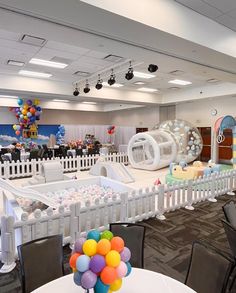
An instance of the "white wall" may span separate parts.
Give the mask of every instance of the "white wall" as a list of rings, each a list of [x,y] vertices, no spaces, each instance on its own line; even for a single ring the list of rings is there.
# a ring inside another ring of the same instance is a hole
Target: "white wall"
[[[176,105],[176,119],[183,119],[188,121],[195,125],[195,126],[204,127],[212,126],[218,118],[225,115],[229,115],[236,116],[236,97],[226,97],[222,98],[216,98],[198,101],[183,103]],[[211,110],[215,108],[218,112],[216,116],[211,116]]]
[[[150,106],[136,109],[130,109],[122,111],[114,111],[109,113],[112,125],[113,124],[119,126],[124,126],[145,127],[151,128],[156,125],[159,121],[159,106],[155,106],[149,107]]]
[[[44,109],[40,119],[39,124],[64,124],[79,125],[77,124],[86,125],[104,125],[113,124],[117,126],[126,126],[143,127],[147,127],[151,128],[159,122],[159,106],[155,106],[151,107],[145,107],[127,110],[123,110],[108,112],[94,112],[78,111],[54,110]],[[0,107],[0,124],[13,124],[17,122],[13,114],[9,111],[7,107]]]

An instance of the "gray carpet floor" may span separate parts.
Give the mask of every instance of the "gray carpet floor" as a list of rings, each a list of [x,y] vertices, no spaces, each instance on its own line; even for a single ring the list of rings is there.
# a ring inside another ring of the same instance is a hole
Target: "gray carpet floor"
[[[216,203],[204,202],[196,204],[194,212],[185,209],[181,209],[168,213],[165,221],[160,221],[154,218],[142,222],[146,227],[145,250],[145,268],[151,270],[165,274],[178,280],[184,282],[188,266],[192,243],[195,240],[203,240],[214,245],[225,253],[229,254],[230,252],[221,221],[224,218],[222,210],[223,204],[227,201],[235,198],[230,196],[221,196]],[[19,275],[19,263],[11,273],[5,274],[0,274],[0,293],[17,293],[21,292],[21,287]],[[64,247],[64,253],[65,273],[70,273],[68,262],[70,251],[69,247]]]

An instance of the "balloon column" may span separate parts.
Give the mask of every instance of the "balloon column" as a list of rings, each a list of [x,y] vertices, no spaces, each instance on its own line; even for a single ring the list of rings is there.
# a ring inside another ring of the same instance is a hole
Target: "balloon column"
[[[122,238],[120,237],[113,236],[112,232],[107,230],[101,233],[96,230],[91,230],[87,235],[87,239],[83,238],[77,239],[74,246],[74,250],[70,258],[70,266],[73,270],[74,274],[74,281],[76,285],[80,286],[89,292],[89,289],[93,289],[93,293],[111,293],[119,290],[122,285],[122,278],[128,276],[131,272],[131,266],[129,262],[131,255],[130,250],[126,247]]]
[[[62,125],[61,124],[58,128],[58,132],[56,134],[56,141],[58,145],[59,143],[59,145],[64,143],[65,129],[66,128]]]
[[[25,103],[23,99],[19,98],[17,100],[18,107],[10,108],[10,111],[14,114],[18,121],[18,124],[13,124],[13,128],[15,131],[16,135],[20,135],[22,130],[23,136],[23,137],[28,138],[32,137],[35,138],[37,137],[37,131],[36,120],[40,120],[40,116],[42,112],[42,110],[40,106],[39,105],[40,101],[36,98],[33,102],[30,98]]]

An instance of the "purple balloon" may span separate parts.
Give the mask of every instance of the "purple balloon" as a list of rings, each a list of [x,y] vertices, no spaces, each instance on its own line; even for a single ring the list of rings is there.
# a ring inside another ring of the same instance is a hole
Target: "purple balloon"
[[[129,261],[131,257],[131,253],[129,249],[130,248],[124,247],[124,249],[122,250],[120,254],[121,258],[121,259],[123,262],[127,262]]]
[[[86,240],[85,238],[80,238],[76,240],[74,246],[74,251],[79,253],[83,253],[83,245]]]
[[[90,270],[95,273],[100,273],[106,265],[105,258],[103,256],[99,255],[94,255],[91,260],[90,263]]]
[[[89,270],[84,273],[83,274],[81,278],[81,286],[85,289],[90,289],[94,287],[97,281],[97,275],[91,271]]]
[[[30,106],[33,104],[32,99],[31,101],[30,99],[26,101],[26,103],[29,107]]]

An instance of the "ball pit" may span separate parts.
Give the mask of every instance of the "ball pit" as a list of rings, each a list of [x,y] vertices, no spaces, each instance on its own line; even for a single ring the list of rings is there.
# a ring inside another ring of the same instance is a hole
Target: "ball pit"
[[[131,254],[130,250],[126,247],[122,238],[115,236],[109,231],[105,231],[101,233],[95,230],[91,230],[87,235],[87,239],[83,238],[76,240],[72,254],[69,261],[70,266],[74,274],[74,283],[86,290],[93,289],[93,293],[110,293],[119,291],[122,285],[122,279],[130,274],[132,269],[129,262]],[[122,258],[126,260],[126,262],[122,261]]]

